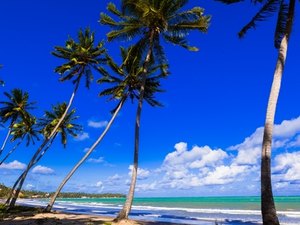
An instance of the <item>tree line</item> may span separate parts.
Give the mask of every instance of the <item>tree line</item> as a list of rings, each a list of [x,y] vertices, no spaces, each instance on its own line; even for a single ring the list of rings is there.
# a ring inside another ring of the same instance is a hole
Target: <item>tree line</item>
[[[94,193],[74,192],[63,192],[59,193],[58,198],[125,198],[126,196],[122,194],[114,193],[104,193],[98,194]],[[22,190],[20,195],[18,196],[21,198],[48,198],[48,197],[53,195],[55,193],[51,192],[46,192],[31,190]],[[4,185],[0,184],[0,198],[7,198],[9,195],[11,191],[12,190]]]
[[[182,47],[190,51],[198,51],[196,47],[189,45],[187,38],[190,31],[207,32],[211,17],[205,14],[203,8],[197,7],[186,10],[187,0],[122,0],[119,8],[113,3],[109,3],[106,8],[110,14],[102,12],[100,16],[100,24],[107,26],[111,29],[107,34],[107,42],[95,42],[94,33],[88,29],[80,30],[77,39],[68,38],[64,46],[57,46],[51,54],[63,60],[63,64],[54,69],[59,74],[61,82],[70,81],[75,85],[68,103],[62,103],[52,107],[51,111],[46,111],[43,118],[37,119],[30,112],[35,105],[29,101],[28,93],[15,88],[11,93],[4,92],[7,101],[1,101],[0,115],[1,123],[7,126],[7,134],[1,147],[0,154],[4,151],[8,139],[17,144],[9,151],[4,158],[4,162],[23,140],[28,145],[39,140],[39,134],[43,135],[42,143],[38,148],[24,171],[16,181],[7,200],[6,204],[10,208],[14,207],[16,200],[29,171],[44,155],[56,137],[60,136],[62,144],[66,145],[68,136],[76,136],[81,129],[75,122],[77,117],[71,107],[79,87],[80,82],[85,82],[88,89],[95,73],[100,74],[97,84],[105,84],[109,86],[98,94],[118,102],[112,112],[111,118],[105,129],[79,162],[75,165],[62,182],[46,207],[44,211],[50,211],[57,197],[65,184],[99,144],[106,134],[120,111],[128,99],[137,103],[134,138],[133,166],[131,183],[125,204],[115,219],[115,221],[127,220],[132,204],[136,183],[139,158],[140,122],[144,102],[154,106],[163,106],[160,102],[156,100],[155,95],[161,91],[161,80],[169,75],[169,67],[162,43],[162,39],[167,43]],[[262,5],[260,9],[238,34],[239,37],[244,37],[249,30],[255,28],[258,23],[266,20],[277,13],[277,21],[275,30],[274,41],[275,48],[278,49],[278,56],[266,114],[262,147],[261,170],[261,205],[263,224],[268,225],[275,225],[279,224],[273,197],[271,179],[271,157],[273,128],[277,102],[287,53],[287,49],[293,24],[295,9],[295,0],[253,0],[249,2]],[[105,45],[118,39],[131,44],[128,48],[120,47],[121,63],[117,63],[107,52]],[[214,0],[227,4],[246,2],[246,0]]]

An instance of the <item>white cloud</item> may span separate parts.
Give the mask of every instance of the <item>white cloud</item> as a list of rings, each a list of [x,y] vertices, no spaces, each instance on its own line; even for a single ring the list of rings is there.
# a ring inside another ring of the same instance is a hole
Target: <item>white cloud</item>
[[[103,157],[98,157],[100,158],[92,158],[88,159],[88,162],[93,163],[104,163],[105,162]]]
[[[96,184],[96,187],[103,187],[103,183],[100,181],[99,180]]]
[[[131,183],[132,182],[128,179],[125,180],[125,185],[129,186]]]
[[[88,133],[86,132],[84,132],[78,135],[78,136],[73,139],[76,141],[83,141],[90,138]]]
[[[102,181],[98,181],[95,186],[96,186],[98,192],[102,192],[104,188],[103,182]]]
[[[235,160],[236,165],[237,164],[245,164],[254,165],[258,163],[261,151],[262,140],[263,136],[263,129],[264,128],[260,127],[250,136],[246,138],[245,139],[243,143],[233,146],[232,146],[227,149],[232,150],[238,150],[238,154]]]
[[[175,151],[167,154],[161,167],[157,172],[164,174],[156,186],[167,188],[182,189],[187,189],[200,186],[221,185],[225,185],[238,182],[245,182],[246,179],[249,185],[256,186],[259,182],[259,172],[262,142],[264,127],[259,127],[248,137],[246,137],[242,143],[229,147],[228,150],[235,150],[229,155],[221,149],[212,149],[208,146],[201,147],[195,146],[189,150],[186,143],[182,142],[175,145]],[[279,189],[285,187],[287,182],[292,183],[300,182],[300,152],[284,153],[275,157],[273,171],[276,173],[273,175],[276,188]],[[286,120],[279,124],[274,126],[273,145],[273,149],[287,148],[300,146],[300,117],[294,119]],[[273,157],[279,152],[273,151]]]
[[[0,169],[16,170],[24,170],[26,168],[26,164],[20,162],[16,160],[15,160],[11,162],[6,164],[7,163],[2,163],[4,164],[0,165]]]
[[[187,143],[182,142],[175,144],[175,151],[170,153],[166,156],[164,161],[159,171],[165,174],[164,175],[159,184],[165,188],[188,189],[194,187],[196,187],[214,184],[222,184],[231,182],[241,173],[237,172],[242,168],[231,167],[226,168],[224,165],[225,159],[229,158],[228,154],[221,149],[212,149],[208,146],[201,147],[195,146],[190,150],[188,150]],[[227,170],[223,171],[224,167],[226,169]]]
[[[25,189],[30,190],[32,190],[36,187],[32,184],[27,184]]]
[[[91,148],[85,147],[87,148],[84,148],[83,152],[85,153]]]
[[[288,138],[300,132],[300,117],[297,117],[299,118],[288,120],[284,120],[281,124],[277,125],[274,126],[274,137],[283,137]]]
[[[120,182],[122,178],[120,175],[116,174],[112,176],[111,176],[106,179],[105,184],[109,186],[115,186],[119,184],[120,184]]]
[[[185,169],[191,168],[192,169],[200,169],[206,167],[211,167],[222,164],[223,160],[227,158],[228,156],[226,152],[220,149],[214,150],[207,146],[201,147],[195,146],[190,150],[187,149],[187,144],[182,142],[175,145],[175,151],[168,154],[165,158],[163,163],[163,167],[168,168],[173,168],[178,173],[184,174]]]
[[[46,175],[50,175],[54,174],[54,170],[48,167],[44,167],[44,166],[39,165],[37,166],[34,168],[33,167],[32,173],[37,174]]]
[[[156,182],[152,182],[148,184],[149,183],[141,184],[137,184],[136,186],[136,190],[137,192],[141,192],[152,191],[157,189],[157,182],[155,181]]]
[[[250,172],[250,167],[248,166],[243,166],[235,165],[231,164],[233,165],[227,166],[224,165],[216,167],[213,171],[209,172],[204,178],[202,182],[203,182],[203,185],[218,185],[216,184],[222,185],[226,184],[231,183],[237,180],[238,176],[247,172]]]
[[[260,159],[262,144],[263,135],[264,127],[259,127],[261,128],[257,128],[255,132],[245,139],[243,143],[227,148],[230,150],[238,150],[238,155],[235,161],[236,164],[243,164],[254,165],[258,163]],[[299,118],[289,120],[285,120],[280,124],[274,125],[273,144],[272,149],[276,149],[284,147],[294,147],[300,145],[300,137],[296,136],[300,133],[300,116]]]
[[[295,137],[295,140],[291,141],[288,146],[289,147],[300,147],[300,135],[299,135]]]
[[[201,147],[197,146],[192,147],[189,151],[187,143],[181,142],[175,145],[175,151],[168,154],[166,156],[161,167],[155,171],[160,178],[159,180],[148,177],[152,182],[148,184],[151,188],[161,189],[168,189],[185,190],[202,187],[201,190],[220,190],[224,192],[228,186],[222,186],[235,182],[243,183],[250,174],[257,176],[258,167],[251,165],[239,165],[235,163],[234,155],[229,156],[223,149],[213,149],[208,146]],[[143,183],[143,187],[147,188],[147,185]],[[150,185],[155,181],[156,181],[155,185]],[[212,189],[212,185],[215,187]]]
[[[274,172],[278,175],[279,173],[281,179],[285,181],[296,181],[300,180],[300,150],[299,152],[289,153],[284,153],[276,156],[274,162],[275,160],[275,167],[273,168],[273,172]]]
[[[236,165],[237,164],[244,165],[255,165],[259,162],[261,155],[261,146],[255,146],[257,147],[247,148],[240,148],[238,152],[238,154],[235,160]]]
[[[275,189],[282,189],[287,187],[290,183],[288,182],[277,182],[275,185]]]
[[[143,180],[148,178],[150,174],[150,171],[145,169],[139,168],[138,167],[137,178],[139,180]],[[128,174],[130,176],[132,176],[133,165],[130,165],[128,169],[130,170]]]
[[[109,179],[106,180],[111,181],[119,181],[121,178],[121,176],[117,174],[114,175],[107,178]]]
[[[89,120],[88,122],[88,126],[94,128],[102,128],[107,126],[108,122],[109,121],[97,121]]]

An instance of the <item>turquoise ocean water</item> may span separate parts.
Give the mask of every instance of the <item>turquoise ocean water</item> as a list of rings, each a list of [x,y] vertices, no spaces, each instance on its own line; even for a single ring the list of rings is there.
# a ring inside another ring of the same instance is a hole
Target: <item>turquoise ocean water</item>
[[[132,210],[130,217],[134,219],[148,220],[165,221],[189,224],[213,224],[217,220],[223,224],[246,225],[261,224],[260,207],[260,197],[182,197],[174,198],[135,198]],[[125,200],[122,198],[81,198],[79,199],[58,199],[55,208],[64,211],[76,213],[81,213],[102,215],[114,217],[121,208]],[[276,205],[280,221],[284,224],[300,225],[300,196],[290,196],[288,197],[275,197]],[[34,205],[46,205],[47,201],[45,198],[40,200],[22,200],[22,203]]]

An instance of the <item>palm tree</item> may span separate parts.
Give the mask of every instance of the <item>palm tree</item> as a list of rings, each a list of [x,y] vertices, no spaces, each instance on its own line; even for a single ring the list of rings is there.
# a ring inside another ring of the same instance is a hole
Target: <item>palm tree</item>
[[[116,77],[111,75],[100,78],[98,81],[99,84],[106,83],[115,85],[112,87],[104,90],[98,95],[103,96],[111,96],[110,99],[118,99],[119,101],[116,108],[112,112],[113,114],[105,129],[99,137],[94,143],[84,156],[72,169],[69,173],[64,179],[61,183],[48,204],[44,211],[50,212],[57,197],[61,191],[64,186],[82,164],[90,155],[99,144],[102,140],[110,128],[119,112],[123,106],[128,97],[133,101],[136,97],[138,99],[141,84],[140,75],[143,70],[143,66],[141,64],[141,58],[134,58],[129,56],[129,53],[132,48],[127,49],[121,48],[121,53],[124,63],[126,60],[126,64],[122,64],[120,67],[108,56],[107,58],[109,59],[108,63],[113,71],[116,73]],[[163,91],[159,87],[161,78],[166,76],[166,74],[154,74],[158,69],[164,67],[168,67],[165,65],[154,66],[153,63],[149,67],[145,87],[145,100],[152,106],[161,106],[161,104],[154,99],[154,93]]]
[[[87,88],[89,88],[90,84],[93,80],[93,75],[92,71],[95,70],[102,74],[106,75],[107,73],[101,65],[107,62],[104,56],[106,51],[104,48],[104,42],[99,42],[95,47],[94,33],[87,28],[85,31],[80,30],[78,33],[78,43],[70,37],[66,42],[65,47],[57,46],[52,54],[57,57],[66,60],[67,62],[57,67],[54,71],[61,75],[60,81],[72,80],[75,86],[72,94],[70,98],[65,112],[60,119],[56,126],[48,137],[51,138],[56,132],[61,123],[66,115],[72,104],[80,83],[82,77],[85,77],[85,83]]]
[[[10,123],[8,131],[1,148],[0,151],[0,155],[1,155],[11,134],[12,129],[15,123],[18,119],[21,119],[26,120],[26,119],[29,115],[28,110],[33,109],[34,102],[29,102],[29,96],[28,92],[24,92],[20,89],[14,89],[10,92],[12,93],[4,92],[4,94],[8,99],[8,101],[1,101],[0,103],[2,106],[0,109],[0,120],[3,124],[7,122],[9,122]]]
[[[106,74],[106,71],[100,66],[107,61],[103,56],[106,51],[103,46],[103,42],[98,43],[95,47],[94,40],[94,33],[87,28],[85,31],[80,30],[78,33],[78,43],[70,37],[66,42],[65,47],[57,46],[52,54],[57,57],[66,60],[67,62],[57,67],[54,71],[61,75],[60,81],[72,80],[75,86],[74,89],[64,113],[61,116],[57,122],[55,127],[51,131],[51,132],[45,139],[32,158],[36,158],[50,142],[51,146],[51,140],[57,132],[61,123],[63,122],[72,104],[80,83],[82,77],[84,76],[86,85],[89,89],[90,84],[93,79],[93,75],[92,71],[95,70],[103,74]],[[10,199],[8,197],[7,203]]]
[[[37,129],[36,122],[36,118],[31,115],[27,116],[29,117],[24,118],[19,122],[14,124],[12,128],[11,135],[12,135],[11,142],[16,142],[14,141],[18,140],[17,144],[7,153],[5,157],[1,160],[0,165],[14,152],[23,141],[25,138],[26,142],[26,146],[28,147],[31,143],[35,145],[35,140],[39,140],[39,133]]]
[[[274,42],[275,46],[278,50],[278,56],[271,89],[269,97],[265,121],[264,132],[262,147],[261,170],[261,205],[263,224],[266,225],[278,225],[279,221],[276,212],[272,189],[271,174],[271,162],[272,140],[274,121],[277,103],[286,59],[287,53],[288,43],[291,33],[293,24],[295,9],[295,0],[269,0],[267,1],[257,0],[252,2],[258,2],[263,4],[261,8],[245,27],[243,27],[239,33],[239,37],[243,37],[250,28],[255,28],[257,23],[266,19],[276,13],[278,14],[277,19],[277,25],[276,25]],[[243,1],[241,0],[216,0],[228,4]]]
[[[123,208],[118,215],[115,221],[127,219],[132,205],[137,175],[138,166],[139,136],[140,121],[142,106],[145,90],[146,75],[150,61],[155,59],[160,64],[166,64],[166,59],[163,48],[160,41],[161,38],[167,42],[180,46],[192,51],[197,51],[198,49],[189,45],[186,39],[188,35],[189,31],[196,30],[203,32],[207,31],[210,19],[210,16],[204,16],[204,9],[197,7],[182,12],[182,8],[187,4],[188,0],[123,0],[121,4],[122,11],[118,10],[113,3],[109,3],[107,8],[113,15],[117,17],[119,21],[114,20],[113,18],[101,12],[100,23],[110,26],[113,30],[107,34],[108,40],[111,41],[115,39],[131,40],[137,37],[140,38],[131,51],[131,55],[141,55],[145,57],[143,64],[143,69],[141,75],[141,85],[139,95],[139,100],[136,114],[135,133],[134,159],[131,183],[127,198]]]
[[[44,118],[40,119],[39,125],[44,128],[41,131],[46,139],[49,139],[49,135],[51,135],[52,131],[56,126],[62,116],[65,113],[67,106],[66,102],[52,107],[52,111],[46,111]],[[65,148],[66,147],[68,135],[76,137],[78,132],[82,130],[80,125],[74,124],[74,121],[79,118],[75,115],[74,117],[75,111],[74,109],[67,114],[54,135],[50,143],[56,138],[59,133],[61,137],[61,142]],[[15,203],[20,192],[26,177],[29,171],[42,157],[50,146],[49,145],[38,155],[33,156],[26,169],[21,175],[15,184],[12,190],[13,195],[11,199],[9,204],[9,208],[14,207]],[[17,184],[19,186],[16,188]]]

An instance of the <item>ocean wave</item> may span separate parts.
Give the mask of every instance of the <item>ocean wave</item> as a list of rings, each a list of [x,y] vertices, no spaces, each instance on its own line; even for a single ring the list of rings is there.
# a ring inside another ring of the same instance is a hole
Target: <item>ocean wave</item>
[[[106,211],[101,210],[103,211],[99,210],[93,210],[90,212],[99,213],[106,213]]]
[[[143,215],[146,217],[154,217],[158,218],[161,217],[161,214],[149,214],[147,215]]]
[[[160,211],[168,212],[177,211],[181,211],[191,213],[213,214],[226,215],[232,215],[255,216],[261,216],[261,210],[253,210],[239,209],[241,210],[233,209],[209,209],[178,207],[173,207],[151,206],[145,206],[133,205],[132,209],[139,211],[149,211],[154,212],[146,216],[152,217],[156,217],[160,216],[160,213],[154,213]],[[72,210],[83,208],[93,208],[92,212],[98,213],[102,213],[106,212],[102,209],[112,209],[118,210],[121,209],[123,205],[121,205],[118,203],[115,204],[98,202],[74,202],[68,201],[60,200],[55,203],[55,208],[59,209],[63,209]],[[37,206],[45,206],[48,201],[42,200],[35,200],[23,199],[18,201],[19,203]],[[300,211],[277,211],[278,215],[287,217],[292,218],[300,218]],[[101,209],[97,211],[97,207]],[[203,218],[200,219],[203,220]]]

